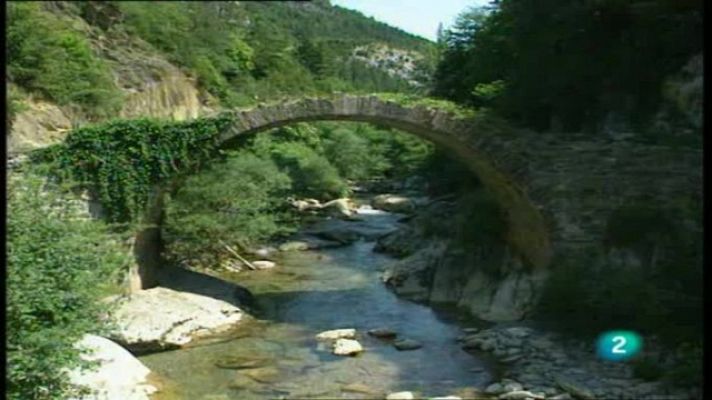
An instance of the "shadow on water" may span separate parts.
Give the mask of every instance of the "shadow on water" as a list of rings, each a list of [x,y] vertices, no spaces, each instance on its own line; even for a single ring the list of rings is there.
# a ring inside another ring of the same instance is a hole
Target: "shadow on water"
[[[381,283],[379,276],[380,269],[393,259],[372,251],[374,242],[359,241],[344,247],[314,251],[283,253],[277,261],[280,266],[270,270],[226,274],[223,279],[175,267],[166,267],[159,278],[162,286],[208,296],[239,305],[247,300],[245,288],[252,292],[255,321],[246,321],[238,328],[250,333],[212,344],[141,357],[150,368],[179,385],[180,398],[202,399],[287,398],[333,397],[342,398],[372,398],[393,391],[411,390],[429,396],[458,394],[468,398],[465,388],[482,387],[492,379],[489,363],[462,350],[456,340],[461,332],[455,321],[461,318],[457,312],[437,312],[427,306],[398,298]],[[365,351],[356,357],[333,356],[327,343],[317,342],[314,336],[322,330],[354,327]],[[421,342],[422,348],[410,351],[398,351],[391,342],[366,335],[366,330],[383,327],[397,331],[400,336]],[[230,358],[270,360],[256,372],[219,368]],[[368,220],[349,223],[376,235],[379,228],[392,227],[397,216],[386,217],[378,215],[377,223]],[[344,385],[365,384],[373,393],[345,392]]]

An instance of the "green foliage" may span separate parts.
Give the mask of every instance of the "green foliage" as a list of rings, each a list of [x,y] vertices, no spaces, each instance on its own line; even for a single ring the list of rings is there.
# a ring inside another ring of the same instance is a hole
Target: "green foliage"
[[[93,53],[88,41],[84,36],[73,29],[70,23],[44,10],[41,2],[11,2],[7,4],[8,24],[7,30],[8,42],[6,53],[9,78],[18,85],[30,91],[37,92],[61,105],[76,105],[91,117],[105,117],[117,112],[121,104],[121,95],[106,64]]]
[[[385,101],[392,101],[406,107],[413,107],[420,106],[432,109],[445,111],[450,113],[459,118],[474,118],[478,113],[470,107],[463,107],[450,101],[405,94],[399,93],[379,93],[375,95]]]
[[[240,151],[227,154],[227,161],[217,163],[182,182],[168,203],[165,227],[168,253],[173,260],[189,264],[217,265],[222,257],[231,257],[221,243],[236,243],[247,246],[291,232],[298,216],[290,213],[291,207],[285,209],[287,196],[310,197],[328,200],[348,194],[348,179],[361,180],[396,176],[421,166],[430,154],[431,146],[411,135],[381,129],[366,124],[325,122],[310,124],[303,123],[257,134],[241,143]]]
[[[307,145],[297,142],[274,143],[270,154],[277,164],[286,169],[294,181],[294,186],[298,195],[323,199],[346,196],[349,192],[347,184],[341,177],[336,167],[331,164],[327,158],[317,152]]]
[[[81,364],[77,351],[71,345],[85,333],[101,331],[99,317],[104,310],[98,299],[107,292],[120,272],[129,264],[128,253],[121,246],[118,237],[109,233],[106,226],[98,221],[78,219],[66,203],[61,202],[55,189],[47,186],[43,179],[31,174],[16,176],[12,174],[8,183],[7,253],[7,306],[6,310],[7,358],[6,393],[9,399],[17,400],[38,399],[62,399],[72,392],[63,368],[70,368]]]
[[[231,123],[232,117],[225,114],[214,118],[206,118],[180,123],[146,119],[130,120],[115,120],[99,125],[83,127],[73,131],[61,145],[35,153],[37,159],[48,159],[56,164],[56,173],[70,176],[80,184],[93,188],[98,194],[110,221],[122,222],[135,221],[144,208],[154,186],[181,172],[186,172],[198,167],[201,161],[214,154],[217,149],[218,137]]]
[[[356,181],[365,180],[371,177],[382,175],[390,166],[386,158],[382,148],[372,148],[371,144],[367,138],[346,128],[331,130],[331,135],[326,139],[325,150],[326,156],[338,170],[340,175],[345,178]]]
[[[561,0],[501,0],[483,8],[469,9],[461,14],[452,28],[442,36],[446,45],[435,75],[434,94],[462,103],[477,106],[483,105],[483,99],[473,88],[501,80],[506,84],[496,105],[498,111],[517,121],[538,129],[548,129],[552,120],[559,120],[564,130],[574,130],[598,125],[608,112],[622,113],[633,122],[642,122],[656,110],[660,100],[664,78],[677,71],[694,55],[702,52],[702,0],[679,2],[656,0],[574,2]]]
[[[186,179],[167,203],[165,229],[165,238],[168,244],[167,251],[171,258],[191,264],[215,265],[225,250],[222,243],[231,243],[237,240],[243,245],[250,245],[277,235],[291,232],[290,217],[280,210],[292,188],[290,177],[279,169],[270,158],[258,156],[247,150],[237,152],[228,153],[227,161],[214,163],[203,171]]]

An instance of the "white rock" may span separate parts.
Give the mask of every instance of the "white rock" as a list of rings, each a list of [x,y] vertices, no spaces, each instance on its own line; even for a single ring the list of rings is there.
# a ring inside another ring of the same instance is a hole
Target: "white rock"
[[[549,400],[571,400],[573,399],[571,395],[568,393],[564,393],[560,394],[552,397],[551,396]]]
[[[337,339],[334,344],[332,352],[336,355],[354,355],[359,353],[363,351],[363,347],[361,345],[358,341],[351,339]]]
[[[386,194],[376,196],[372,199],[371,204],[373,208],[391,212],[401,213],[413,211],[414,207],[413,202],[409,198],[401,196]]]
[[[316,340],[335,340],[344,338],[345,339],[355,339],[355,329],[350,328],[348,329],[338,329],[326,331],[320,333],[316,335]]]
[[[149,395],[157,391],[156,387],[147,383],[146,379],[151,371],[130,353],[119,345],[105,338],[93,335],[86,335],[74,345],[87,350],[81,356],[84,360],[100,362],[96,370],[83,370],[75,369],[67,371],[70,381],[74,385],[88,387],[93,392],[89,395],[82,397],[82,400],[150,400]]]
[[[529,391],[519,390],[503,394],[498,397],[501,400],[527,400],[531,399],[538,400],[544,400],[545,397],[531,392]]]
[[[511,392],[522,391],[523,387],[520,383],[516,382],[508,382],[503,387],[505,392]]]
[[[386,400],[410,400],[414,399],[414,396],[412,392],[406,391],[402,391],[404,392],[398,392],[392,393],[387,395]]]
[[[457,396],[445,396],[443,397],[435,397],[429,399],[431,400],[462,400],[462,398]]]
[[[143,351],[176,348],[186,344],[197,338],[220,332],[232,327],[242,319],[243,314],[240,309],[226,302],[197,294],[176,291],[160,287],[144,290],[120,298],[116,308],[111,314],[118,327],[111,335],[112,339],[132,350]]]
[[[275,267],[276,263],[271,261],[263,260],[257,260],[259,261],[254,261],[250,263],[254,265],[255,269],[256,268],[259,270],[270,269]]]

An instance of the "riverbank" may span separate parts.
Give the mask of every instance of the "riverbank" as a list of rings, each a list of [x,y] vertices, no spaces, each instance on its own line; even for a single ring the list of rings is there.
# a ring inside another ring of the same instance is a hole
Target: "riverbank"
[[[461,309],[415,303],[398,297],[393,289],[382,283],[384,272],[399,261],[385,254],[373,251],[377,240],[404,228],[407,214],[387,213],[362,204],[354,213],[343,218],[324,216],[304,227],[286,242],[265,246],[260,255],[276,264],[266,269],[228,268],[199,272],[168,266],[162,270],[162,290],[201,296],[240,308],[245,318],[229,323],[231,329],[171,346],[154,348],[138,359],[166,384],[150,398],[157,400],[189,399],[340,398],[384,398],[393,393],[408,392],[418,399],[447,395],[451,398],[546,399],[697,399],[701,394],[693,388],[672,390],[657,382],[648,382],[634,378],[631,364],[608,363],[595,359],[593,343],[568,339],[545,329],[532,327],[532,321],[490,323],[473,318]],[[346,328],[355,330],[352,337],[362,349],[354,358],[336,354],[332,344],[318,339],[319,332]],[[398,347],[396,340],[379,338],[367,333],[373,329],[390,331],[413,346]],[[159,314],[164,313],[159,303],[150,307]],[[370,196],[364,196],[356,202],[370,203]]]

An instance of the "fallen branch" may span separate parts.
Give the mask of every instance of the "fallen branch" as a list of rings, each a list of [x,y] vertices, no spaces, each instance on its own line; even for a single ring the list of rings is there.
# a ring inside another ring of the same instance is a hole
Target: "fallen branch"
[[[257,270],[257,268],[252,264],[237,253],[237,252],[224,242],[220,241],[221,244],[232,254],[236,257],[242,262],[250,269],[253,270]]]

